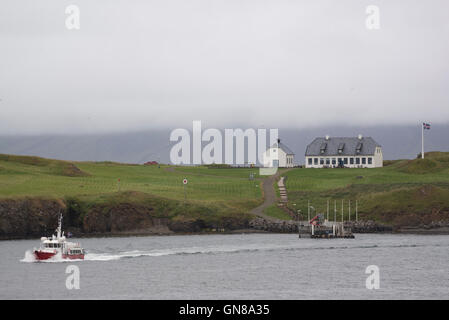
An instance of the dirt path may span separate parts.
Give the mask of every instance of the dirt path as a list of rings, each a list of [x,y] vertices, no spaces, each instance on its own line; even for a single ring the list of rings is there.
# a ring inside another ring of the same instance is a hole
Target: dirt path
[[[276,203],[277,199],[276,193],[274,187],[274,183],[280,175],[285,173],[291,169],[286,169],[281,171],[279,169],[276,174],[268,177],[264,179],[261,183],[262,183],[263,192],[264,196],[264,203],[261,205],[251,210],[250,213],[261,217],[268,220],[278,220],[275,218],[271,217],[264,214],[264,210],[268,207]]]
[[[275,175],[272,175],[260,180],[258,179],[262,185],[264,200],[263,204],[251,210],[250,213],[254,214],[267,220],[279,220],[275,218],[268,216],[264,214],[264,210],[268,207],[276,203],[277,201],[277,197],[276,192],[274,186],[274,182],[278,179],[280,175],[285,173],[292,169],[282,169],[277,171]],[[187,173],[193,175],[203,175],[208,176],[219,177],[221,176],[193,173]],[[169,172],[175,172],[174,167],[163,168]],[[179,174],[183,172],[179,170],[176,170]]]

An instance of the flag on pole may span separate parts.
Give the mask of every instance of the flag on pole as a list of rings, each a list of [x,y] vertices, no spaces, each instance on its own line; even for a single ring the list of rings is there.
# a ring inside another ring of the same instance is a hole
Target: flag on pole
[[[431,125],[428,123],[423,122],[422,131],[422,145],[421,158],[424,159],[424,130],[430,130]]]

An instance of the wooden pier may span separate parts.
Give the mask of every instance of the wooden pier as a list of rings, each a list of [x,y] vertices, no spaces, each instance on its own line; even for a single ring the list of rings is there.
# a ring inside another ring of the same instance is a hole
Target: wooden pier
[[[306,221],[300,222],[298,226],[299,233],[299,238],[323,238],[327,239],[336,238],[346,238],[353,239],[354,237],[351,229],[340,222],[331,222],[325,221],[322,225],[317,225],[311,224]]]

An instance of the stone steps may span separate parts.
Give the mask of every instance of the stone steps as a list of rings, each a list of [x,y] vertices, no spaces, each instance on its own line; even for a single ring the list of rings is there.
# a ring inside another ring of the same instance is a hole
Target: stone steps
[[[278,182],[278,187],[280,195],[280,202],[285,203],[289,202],[288,201],[287,191],[284,184],[284,177],[281,177],[279,181]]]

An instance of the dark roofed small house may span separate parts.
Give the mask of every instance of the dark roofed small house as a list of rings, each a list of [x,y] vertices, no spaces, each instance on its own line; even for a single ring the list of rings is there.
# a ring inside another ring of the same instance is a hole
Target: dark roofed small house
[[[328,167],[333,168],[338,167],[361,168],[383,167],[383,156],[381,147],[373,138],[360,135],[357,137],[330,137],[330,136],[315,138],[307,147],[305,155],[305,168],[319,168]]]

